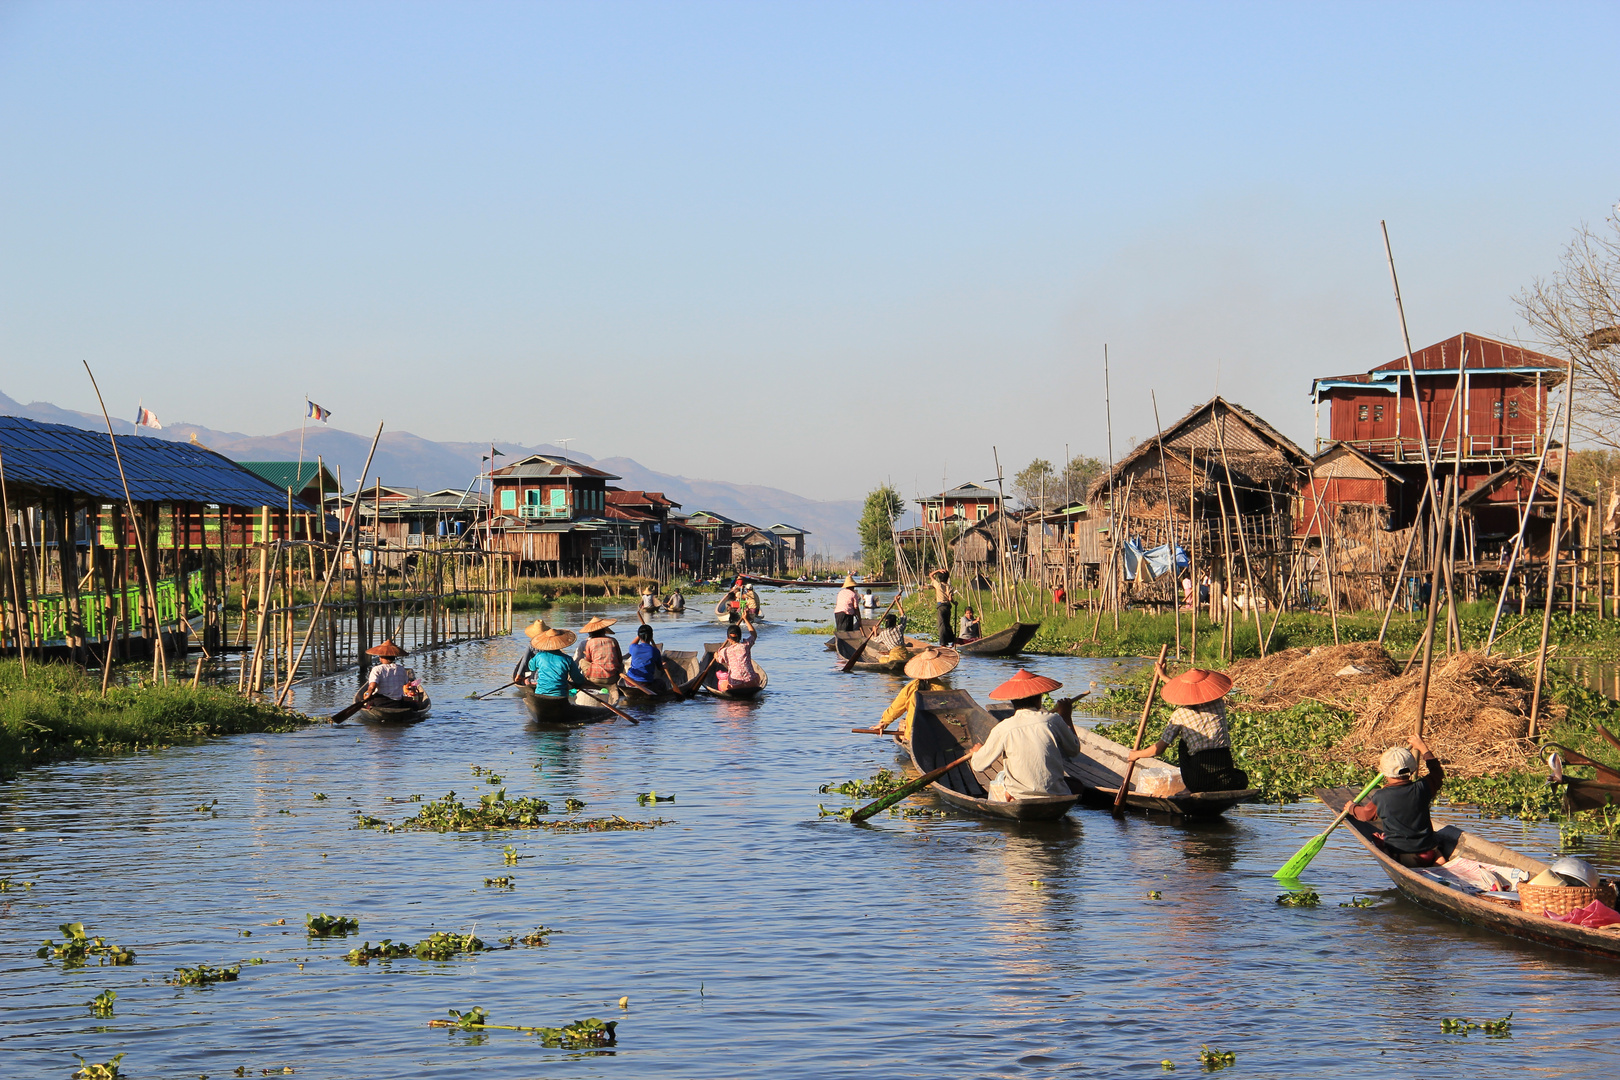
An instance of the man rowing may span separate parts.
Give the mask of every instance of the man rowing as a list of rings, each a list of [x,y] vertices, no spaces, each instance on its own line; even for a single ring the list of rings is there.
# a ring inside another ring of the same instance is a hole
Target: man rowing
[[[1379,769],[1384,779],[1382,787],[1371,793],[1365,805],[1347,801],[1345,808],[1359,821],[1370,823],[1376,821],[1381,825],[1380,847],[1403,866],[1416,867],[1445,864],[1447,856],[1430,817],[1430,804],[1442,787],[1444,771],[1438,759],[1421,737],[1415,735],[1409,738],[1410,749],[1391,746],[1380,757]],[[1427,770],[1420,781],[1418,777],[1419,758]]]
[[[1158,740],[1151,745],[1130,752],[1128,760],[1159,756],[1179,740],[1181,748],[1178,757],[1182,778],[1189,792],[1240,791],[1248,788],[1248,775],[1233,762],[1224,698],[1232,685],[1231,679],[1222,673],[1193,668],[1165,682],[1161,694],[1164,700],[1179,707],[1171,716]]]
[[[406,704],[407,688],[414,674],[395,660],[408,654],[388,639],[382,644],[366,650],[367,654],[378,658],[378,663],[371,667],[363,699],[370,705],[381,706],[402,706]]]
[[[989,800],[1010,802],[1025,798],[1072,794],[1065,779],[1065,761],[1077,755],[1081,748],[1071,720],[1073,699],[1058,700],[1056,713],[1042,709],[1043,696],[1062,687],[1061,683],[1020,669],[1013,677],[989,694],[990,699],[1010,701],[1015,712],[994,726],[983,744],[975,744],[970,764],[974,771],[982,774],[1000,761],[1000,769],[987,787]]]

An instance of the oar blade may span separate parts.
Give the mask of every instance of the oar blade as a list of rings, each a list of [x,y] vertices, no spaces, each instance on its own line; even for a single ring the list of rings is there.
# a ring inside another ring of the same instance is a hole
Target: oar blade
[[[859,822],[867,819],[910,796],[927,784],[934,777],[924,776],[903,786],[895,791],[876,800],[852,813],[850,818],[851,822]]]
[[[1307,868],[1324,846],[1327,836],[1325,832],[1316,836],[1309,841],[1277,871],[1272,876],[1279,880],[1289,880],[1296,879]]]

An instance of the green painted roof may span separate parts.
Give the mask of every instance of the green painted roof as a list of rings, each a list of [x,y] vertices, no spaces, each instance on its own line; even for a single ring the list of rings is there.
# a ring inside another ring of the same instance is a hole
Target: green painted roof
[[[301,494],[308,488],[315,485],[317,473],[321,473],[320,486],[327,491],[337,491],[336,479],[329,470],[318,467],[316,462],[308,461],[301,463],[294,461],[239,461],[240,466],[279,488],[284,490],[290,487],[297,493]]]

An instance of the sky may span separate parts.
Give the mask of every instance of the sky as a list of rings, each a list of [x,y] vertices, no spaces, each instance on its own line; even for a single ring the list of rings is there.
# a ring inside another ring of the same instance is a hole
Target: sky
[[[369,433],[378,421],[436,440],[559,442],[597,456],[627,455],[663,472],[782,487],[815,498],[858,498],[883,481],[911,496],[1021,468],[1034,457],[1108,456],[1102,351],[1107,343],[1114,454],[1181,415],[1219,390],[1309,446],[1312,377],[1365,370],[1403,351],[1378,222],[1387,219],[1415,348],[1466,331],[1530,343],[1512,298],[1554,267],[1579,222],[1601,223],[1620,196],[1620,107],[1609,52],[1620,23],[1615,4],[315,3],[0,3],[0,392],[95,412],[82,361],[92,364],[111,409],[262,435],[298,426],[306,395],[332,411],[334,426]]]

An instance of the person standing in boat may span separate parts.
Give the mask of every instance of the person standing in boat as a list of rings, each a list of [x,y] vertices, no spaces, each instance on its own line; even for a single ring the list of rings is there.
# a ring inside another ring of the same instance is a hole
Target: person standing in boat
[[[943,646],[952,646],[956,641],[953,624],[953,607],[954,595],[949,582],[949,571],[943,568],[938,568],[930,573],[931,584],[934,590],[938,623],[938,643]]]
[[[723,692],[734,689],[758,686],[760,682],[759,673],[752,663],[751,651],[758,634],[745,613],[740,625],[732,624],[727,630],[727,641],[715,653],[716,687]],[[743,638],[743,629],[747,630],[747,638]]]
[[[852,575],[846,575],[842,587],[836,595],[834,614],[835,632],[852,632],[860,630],[859,595]]]
[[[571,691],[591,688],[574,659],[562,651],[577,639],[572,631],[550,627],[541,620],[542,631],[530,638],[534,653],[529,662],[529,670],[535,695],[556,698],[566,698]]]
[[[408,654],[389,639],[382,644],[366,650],[367,654],[378,658],[379,662],[370,669],[364,699],[369,703],[381,706],[406,704],[406,685],[412,680],[413,674],[395,660]]]
[[[1193,668],[1172,679],[1166,679],[1161,693],[1166,702],[1178,706],[1155,744],[1129,752],[1129,761],[1159,756],[1180,739],[1179,761],[1182,778],[1189,792],[1236,791],[1248,788],[1248,775],[1233,762],[1224,698],[1232,685],[1231,679],[1222,673]]]
[[[966,606],[959,624],[957,637],[958,641],[972,641],[982,636],[981,624],[977,615],[971,606]]]
[[[1065,779],[1065,761],[1077,755],[1081,748],[1071,720],[1073,699],[1058,700],[1056,713],[1042,709],[1043,696],[1061,688],[1062,683],[1021,670],[989,695],[990,699],[1010,702],[1015,712],[995,725],[983,744],[975,744],[970,764],[975,773],[983,773],[1000,761],[1000,770],[987,786],[989,800],[1008,802],[1030,797],[1072,794]]]
[[[1384,778],[1382,787],[1372,792],[1365,804],[1347,801],[1345,809],[1359,821],[1370,823],[1377,821],[1383,829],[1379,839],[1384,850],[1404,866],[1417,867],[1445,864],[1446,857],[1430,816],[1430,805],[1442,787],[1444,772],[1439,760],[1421,737],[1415,735],[1409,738],[1410,749],[1391,746],[1380,757],[1379,768]],[[1417,776],[1420,758],[1427,771],[1420,781]]]
[[[610,628],[617,620],[597,617],[588,621],[581,630],[587,635],[577,651],[576,660],[586,680],[600,688],[608,686],[617,680],[624,669],[624,658],[619,645]]]
[[[647,694],[654,696],[674,690],[665,673],[663,656],[660,648],[655,644],[653,628],[644,622],[638,628],[635,642],[629,647],[629,665],[624,674],[625,679]]]

